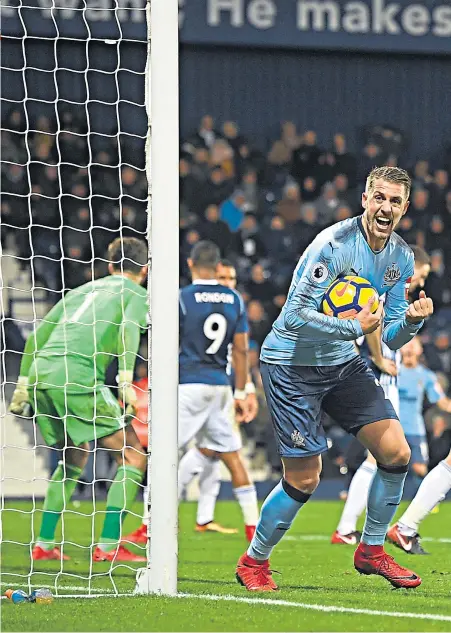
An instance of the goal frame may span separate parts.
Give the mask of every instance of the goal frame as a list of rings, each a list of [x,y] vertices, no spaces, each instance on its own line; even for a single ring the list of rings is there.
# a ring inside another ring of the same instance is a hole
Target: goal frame
[[[179,188],[178,183],[179,137],[178,26],[178,0],[147,0],[147,20],[148,38],[146,76],[146,105],[148,120],[148,131],[146,147],[146,168],[149,188],[148,225],[149,257],[149,313],[150,321],[149,344],[149,438],[148,473],[150,485],[150,496],[148,560],[147,567],[138,571],[135,593],[173,595],[177,594],[178,516],[177,473],[178,469],[178,361],[179,339],[178,307],[179,283]]]

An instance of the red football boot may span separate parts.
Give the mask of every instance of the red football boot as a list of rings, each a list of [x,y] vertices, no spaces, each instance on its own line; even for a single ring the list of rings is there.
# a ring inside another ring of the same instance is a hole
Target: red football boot
[[[47,550],[42,548],[38,545],[35,545],[32,551],[32,560],[70,560],[70,557],[61,553],[60,549],[57,547]]]
[[[123,537],[121,540],[122,543],[130,543],[140,545],[147,545],[147,525],[143,524],[133,532],[128,535]]]
[[[236,580],[249,591],[260,592],[276,591],[278,587],[272,579],[272,572],[269,567],[269,561],[257,561],[249,556],[245,553],[240,558],[237,564],[236,571]]]
[[[103,551],[97,546],[92,556],[93,562],[101,562],[106,561],[113,562],[147,562],[147,560],[144,556],[137,555],[127,549],[121,544],[118,548],[107,552]]]
[[[361,532],[357,531],[354,531],[348,534],[344,535],[341,534],[336,530],[331,537],[331,544],[337,544],[356,545],[360,542],[361,536]]]
[[[361,542],[357,548],[354,555],[354,564],[355,568],[359,573],[367,575],[380,575],[390,582],[396,588],[414,588],[420,585],[422,581],[421,578],[412,571],[397,564],[392,557],[385,553],[382,546],[374,546],[365,544]]]
[[[249,543],[251,542],[253,537],[255,533],[256,527],[255,525],[245,525],[245,534],[246,538]]]

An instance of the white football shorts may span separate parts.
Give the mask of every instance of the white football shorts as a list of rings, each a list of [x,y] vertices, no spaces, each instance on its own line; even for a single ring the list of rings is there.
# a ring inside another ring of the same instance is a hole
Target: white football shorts
[[[380,384],[383,388],[386,398],[390,400],[399,418],[400,413],[399,402],[399,393],[397,385],[390,384],[388,385]]]
[[[234,398],[230,386],[198,384],[181,384],[179,388],[178,437],[179,448],[183,448],[195,437],[197,448],[205,448],[219,452],[233,452],[241,449],[242,445],[240,432],[235,420]]]

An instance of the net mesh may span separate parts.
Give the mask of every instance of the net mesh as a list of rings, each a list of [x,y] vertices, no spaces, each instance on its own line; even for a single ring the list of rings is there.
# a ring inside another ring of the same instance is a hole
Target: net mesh
[[[2,68],[2,256],[0,273],[1,295],[1,380],[0,403],[1,431],[2,587],[50,587],[58,594],[120,592],[134,588],[134,566],[117,562],[92,563],[92,556],[105,514],[105,498],[116,472],[116,465],[108,450],[89,444],[88,463],[71,499],[65,498],[55,542],[71,560],[32,561],[32,551],[38,536],[43,513],[43,500],[51,475],[65,453],[46,446],[33,415],[17,417],[8,412],[8,406],[17,383],[25,338],[38,327],[49,310],[70,290],[108,274],[107,245],[116,237],[146,237],[149,223],[145,149],[148,127],[145,91],[147,47],[145,38],[129,36],[131,22],[146,23],[146,7],[113,2],[108,9],[95,7],[92,3],[59,3],[54,0],[38,4],[20,1],[3,3]],[[147,419],[147,343],[143,335],[137,357],[135,380],[142,379],[137,388],[141,406],[139,418]],[[142,508],[137,501],[122,527],[124,534],[138,525]],[[106,381],[118,396],[114,362]],[[144,440],[147,432],[142,424],[141,434]],[[108,21],[108,39],[103,37]],[[145,556],[145,546],[138,552]]]

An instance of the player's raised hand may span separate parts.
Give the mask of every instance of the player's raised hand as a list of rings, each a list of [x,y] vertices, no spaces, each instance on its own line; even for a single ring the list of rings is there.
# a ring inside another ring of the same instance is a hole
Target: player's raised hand
[[[380,300],[376,312],[372,313],[372,307],[376,299],[375,297],[371,297],[368,302],[357,315],[356,318],[360,323],[362,330],[363,334],[367,334],[377,329],[381,322],[383,318],[383,304]]]
[[[425,292],[422,289],[419,294],[419,298],[410,304],[406,312],[406,318],[407,322],[414,324],[418,323],[432,315],[434,310],[433,305],[432,299],[427,297]]]

